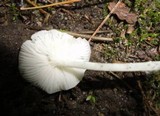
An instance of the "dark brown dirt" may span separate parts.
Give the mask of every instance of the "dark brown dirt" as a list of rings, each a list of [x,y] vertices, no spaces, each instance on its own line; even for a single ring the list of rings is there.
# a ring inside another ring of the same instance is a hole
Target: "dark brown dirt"
[[[78,85],[78,86],[70,90],[57,93],[49,95],[43,91],[27,82],[20,76],[18,69],[18,55],[20,47],[25,40],[30,39],[31,34],[32,34],[36,31],[36,27],[33,31],[33,29],[35,26],[34,21],[29,20],[32,14],[26,13],[25,15],[28,19],[26,19],[30,21],[29,25],[25,24],[25,20],[21,18],[15,22],[11,21],[12,17],[9,10],[9,7],[5,6],[7,13],[7,24],[4,19],[0,25],[0,115],[3,116],[107,116],[109,115],[118,116],[145,115],[144,108],[143,98],[139,89],[137,85],[137,80],[143,80],[146,74],[140,73],[117,73],[121,79],[118,79],[116,76],[109,72],[86,71],[84,78]],[[80,4],[80,7],[76,7],[71,9],[67,9],[70,13],[63,10],[63,8],[56,8],[54,13],[49,20],[49,24],[47,26],[52,26],[53,28],[60,29],[68,30],[76,32],[88,30],[95,30],[95,29],[103,19],[102,8],[103,8],[103,4],[99,2],[93,5],[86,5]],[[106,49],[104,46],[107,44],[113,45],[115,43],[107,43],[92,42],[92,52],[91,61],[104,62],[108,61],[112,62],[113,60],[106,58],[102,50]],[[93,95],[96,99],[95,103],[86,100],[88,95]],[[117,52],[121,49],[115,46]],[[109,28],[105,25],[102,30]],[[121,55],[125,53],[125,50],[122,50]],[[4,15],[0,18],[6,18],[6,15]],[[108,36],[108,33],[104,34]],[[125,62],[125,59],[121,60]],[[33,27],[32,29],[28,27]],[[44,25],[42,28],[47,25]]]

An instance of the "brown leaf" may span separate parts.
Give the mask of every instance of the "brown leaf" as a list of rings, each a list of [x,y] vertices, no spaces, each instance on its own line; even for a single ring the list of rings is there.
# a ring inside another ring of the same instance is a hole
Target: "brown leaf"
[[[134,24],[137,20],[137,15],[134,13],[130,13],[130,8],[126,7],[126,5],[125,4],[121,2],[118,6],[113,13],[114,15],[115,13],[120,20],[124,20],[130,24]],[[114,2],[110,2],[108,6],[108,8],[110,11],[115,7],[116,3]]]
[[[137,20],[137,15],[134,13],[128,13],[126,19],[127,22],[131,24],[134,24]]]
[[[134,26],[135,25],[129,24],[126,32],[127,34],[131,34],[134,30]]]

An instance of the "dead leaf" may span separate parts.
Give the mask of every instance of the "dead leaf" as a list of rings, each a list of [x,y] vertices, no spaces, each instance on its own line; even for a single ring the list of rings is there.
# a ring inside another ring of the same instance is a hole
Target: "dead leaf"
[[[134,30],[134,26],[135,25],[129,24],[126,32],[127,34],[131,34]]]
[[[130,24],[133,24],[137,22],[137,18],[138,16],[134,13],[130,13],[130,8],[128,8],[125,4],[121,2],[118,6],[113,13],[114,15],[115,13],[120,20],[124,20]],[[114,2],[110,2],[108,6],[108,8],[110,11],[115,7],[116,3]]]

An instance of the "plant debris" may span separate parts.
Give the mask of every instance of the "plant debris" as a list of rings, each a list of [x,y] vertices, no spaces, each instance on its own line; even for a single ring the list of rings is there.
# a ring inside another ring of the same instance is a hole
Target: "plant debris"
[[[22,79],[17,68],[18,55],[21,43],[29,39],[31,35],[37,31],[47,29],[57,29],[90,36],[107,16],[108,15],[109,18],[97,33],[95,37],[113,38],[113,41],[94,41],[94,37],[90,43],[92,52],[90,61],[105,63],[111,63],[118,62],[122,63],[127,62],[156,61],[160,61],[160,12],[160,0],[122,0],[130,12],[138,14],[136,25],[127,23],[125,20],[120,20],[116,15],[110,12],[108,8],[109,2],[108,0],[82,0],[79,2],[72,4],[57,5],[59,7],[49,7],[42,9],[50,14],[47,24],[43,23],[45,16],[46,15],[38,11],[41,9],[33,10],[20,10],[19,7],[24,7],[26,8],[34,6],[26,1],[28,0],[0,0],[0,56],[1,54],[0,61],[0,88],[1,92],[0,95],[1,99],[0,104],[0,116],[30,116],[34,115],[41,116],[59,116],[63,115],[70,116],[95,116],[93,115],[102,116],[112,116],[117,115],[121,116],[125,115],[127,116],[138,115],[155,116],[160,115],[160,71],[155,74],[148,72],[147,73],[143,72],[130,73],[91,71],[88,69],[83,79],[78,86],[70,90],[49,95]],[[50,1],[54,3],[65,1],[70,1],[68,0],[36,0],[30,0],[40,7],[52,3],[45,3],[40,1]],[[19,1],[24,1],[23,5],[19,6]],[[87,97],[92,98],[88,101],[86,101]],[[114,0],[116,3],[121,0]],[[120,8],[118,7],[118,11],[120,12]],[[96,101],[94,104],[94,96]]]
[[[121,2],[118,6],[113,13],[114,15],[115,13],[120,20],[125,20],[127,23],[131,24],[135,24],[137,21],[137,16],[138,18],[137,14],[133,13],[130,13],[130,8],[128,8],[125,4]],[[115,7],[116,3],[114,2],[110,2],[108,6],[108,8],[110,11]]]

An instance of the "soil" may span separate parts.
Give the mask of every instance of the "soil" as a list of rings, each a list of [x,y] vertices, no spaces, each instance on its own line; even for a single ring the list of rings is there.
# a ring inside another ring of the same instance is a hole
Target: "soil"
[[[51,15],[47,24],[42,24],[40,20],[35,18],[39,17],[30,11],[21,11],[21,16],[15,21],[13,21],[13,14],[10,8],[2,3],[1,2],[0,11],[4,10],[7,12],[1,12],[0,20],[2,20],[0,23],[0,115],[3,116],[109,116],[123,116],[140,115],[144,115],[148,114],[145,109],[145,104],[143,100],[143,96],[138,86],[137,82],[145,80],[146,76],[146,73],[118,73],[106,72],[90,71],[86,71],[85,75],[82,81],[74,88],[70,90],[56,93],[50,95],[23,79],[19,73],[18,66],[18,54],[21,46],[24,41],[31,38],[30,37],[33,33],[41,29],[48,27],[76,32],[87,31],[94,31],[104,18],[103,13],[103,8],[105,4],[101,0],[97,1],[96,0],[89,3],[83,1],[75,6],[73,7],[57,7]],[[109,62],[120,61],[125,62],[142,61],[146,61],[154,58],[147,55],[145,50],[143,48],[147,46],[146,44],[143,44],[142,48],[137,48],[134,46],[127,48],[130,51],[131,55],[126,55],[126,48],[121,44],[117,44],[113,42],[100,42],[92,41],[91,44],[92,50],[91,61],[102,62]],[[107,33],[102,34],[102,36],[113,37],[117,35],[106,25],[104,25],[101,30],[107,30]],[[113,54],[108,56],[107,57],[106,52],[111,52],[113,48],[114,50]],[[91,100],[85,100],[89,95],[94,98]],[[147,47],[149,51],[151,47]],[[44,18],[42,15],[40,18]]]

